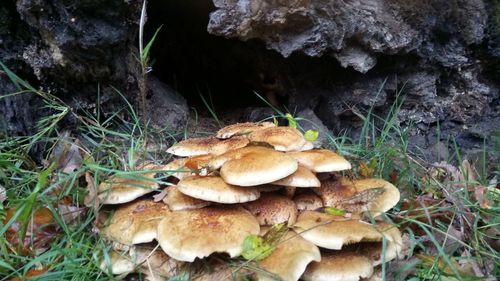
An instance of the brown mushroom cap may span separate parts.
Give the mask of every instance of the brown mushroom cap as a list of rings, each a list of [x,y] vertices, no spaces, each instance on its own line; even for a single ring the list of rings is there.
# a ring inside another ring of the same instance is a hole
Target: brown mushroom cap
[[[344,200],[353,196],[357,191],[353,185],[346,181],[342,181],[330,179],[329,180],[321,181],[320,187],[315,188],[316,193],[319,194],[325,206],[332,207],[338,207]]]
[[[186,158],[179,158],[172,161],[165,165],[161,166],[161,170],[165,170],[170,171],[171,175],[179,179],[180,179],[193,174],[189,171],[199,169],[208,166],[209,161],[214,157],[211,155],[197,155],[199,156],[194,156]]]
[[[302,147],[300,150],[301,151],[305,151],[314,149],[314,145],[313,142],[307,141],[306,142]]]
[[[101,183],[98,187],[99,198],[103,204],[120,204],[132,201],[144,195],[152,192],[158,189],[159,187],[154,178],[156,173],[152,172],[153,173],[142,173],[129,177],[122,177],[118,175],[114,175],[107,180]],[[155,165],[146,165],[138,169],[143,170],[155,170],[159,169],[159,166]]]
[[[211,160],[210,160],[208,165],[211,169],[216,170],[220,169],[223,165],[225,163],[231,160],[237,159],[241,158],[247,154],[254,153],[268,153],[273,150],[269,148],[261,146],[248,146],[239,149],[231,150],[221,155],[215,157]]]
[[[354,180],[350,182],[357,192],[361,192],[366,190],[375,188],[382,187],[384,191],[381,195],[376,197],[373,201],[371,201],[367,207],[367,211],[369,211],[372,216],[377,216],[389,210],[395,206],[399,202],[400,198],[400,193],[397,187],[389,182],[382,179],[369,178],[369,179]],[[342,179],[342,182],[348,184],[350,180]]]
[[[328,249],[338,250],[342,248],[342,246],[362,241],[380,241],[384,238],[384,234],[373,225],[356,219],[342,219],[337,216],[333,216],[328,214],[312,211],[303,211],[298,217],[297,221],[294,226],[294,230],[300,234],[303,238],[320,247]],[[391,237],[386,235],[386,239],[392,239]]]
[[[324,149],[312,149],[314,150],[291,152],[286,153],[297,160],[299,164],[305,167],[314,172],[330,172],[346,170],[351,169],[351,165],[346,159],[341,156],[330,150]]]
[[[259,234],[260,228],[257,220],[247,211],[241,207],[231,205],[221,206],[207,207],[200,209],[188,210],[168,213],[159,224],[158,231],[158,240],[163,250],[170,256],[178,260],[191,262],[198,258],[206,257],[215,252],[227,252],[231,257],[235,257],[241,254],[244,239],[249,235],[254,234]]]
[[[243,186],[254,186],[269,183],[287,177],[296,171],[298,167],[297,162],[292,158],[283,153],[275,151],[271,149],[259,149],[261,150],[247,153],[238,158],[227,161],[222,165],[220,172],[221,176],[227,183]]]
[[[402,247],[402,237],[400,232],[396,226],[391,225],[383,223],[379,223],[378,228],[389,238],[386,241],[386,247],[384,252],[383,245],[382,241],[378,242],[360,243],[355,244],[348,246],[350,247],[359,253],[367,257],[372,262],[372,266],[377,266],[381,264],[392,260],[401,255]]]
[[[259,262],[259,265],[264,269],[279,276],[284,281],[295,281],[299,279],[305,270],[308,264],[313,261],[321,261],[321,256],[318,247],[302,238],[301,236],[290,230],[281,240],[274,251],[266,258]],[[259,274],[259,281],[270,280],[276,280],[265,274]]]
[[[260,225],[274,225],[279,223],[288,222],[288,225],[291,226],[295,223],[298,214],[297,207],[293,201],[285,196],[275,194],[265,193],[258,200],[244,204],[244,206],[249,212],[255,216],[258,221]]]
[[[125,252],[123,253],[118,252],[112,249],[109,253],[109,261],[111,269],[111,273],[115,275],[124,274],[130,273],[134,271],[136,265]],[[108,266],[105,260],[103,260],[100,265],[101,270],[106,271],[107,271],[108,267]]]
[[[259,198],[260,193],[255,187],[242,187],[229,184],[225,182],[220,176],[192,176],[186,177],[179,181],[177,185],[178,190],[186,195],[202,200],[227,204],[237,203],[241,203],[255,200]]]
[[[190,196],[186,195],[178,190],[177,186],[170,186],[167,194],[164,198],[163,202],[168,205],[169,209],[173,211],[178,211],[192,209],[196,209],[205,207],[211,204],[211,202],[194,198]]]
[[[166,204],[162,202],[156,203],[151,200],[144,199],[135,201],[119,207],[114,213],[109,224],[101,232],[107,239],[128,245],[151,242],[156,238],[157,232],[157,227],[159,222],[166,214],[170,213]]]
[[[270,127],[275,127],[276,125],[274,123],[270,122],[255,123],[251,122],[246,122],[248,123],[238,123],[227,126],[221,129],[216,133],[216,137],[221,139],[225,139],[229,138],[233,136],[242,135],[247,135],[254,131]]]
[[[193,138],[184,140],[174,145],[167,150],[167,152],[175,155],[184,157],[189,156],[206,155],[208,154],[219,155],[231,150],[244,147],[249,144],[249,140],[245,137],[241,137],[238,136],[227,139],[221,140],[217,138],[213,137],[199,138]]]
[[[299,151],[306,144],[306,140],[300,131],[294,128],[290,127],[286,127],[270,127],[259,130],[253,132],[248,135],[249,140],[253,142],[264,143],[270,144],[275,150],[282,151]]]
[[[303,193],[296,196],[293,199],[296,204],[299,211],[311,210],[315,210],[324,207],[323,202],[320,197],[313,192],[306,192],[308,193]]]
[[[320,182],[313,172],[304,167],[299,165],[297,170],[292,174],[282,179],[272,182],[272,184],[277,185],[287,186],[300,187],[318,187],[322,184]]]
[[[302,276],[303,280],[308,281],[357,281],[361,278],[365,278],[371,276],[373,272],[373,267],[369,259],[362,255],[349,251],[326,251],[322,252],[321,258],[321,262],[312,262],[307,268]]]

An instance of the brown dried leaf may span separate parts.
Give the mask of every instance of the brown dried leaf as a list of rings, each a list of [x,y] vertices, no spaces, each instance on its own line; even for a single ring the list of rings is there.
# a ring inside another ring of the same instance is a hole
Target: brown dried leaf
[[[481,186],[480,187],[479,185],[475,187],[474,192],[474,197],[477,202],[479,202],[480,207],[483,208],[490,208],[492,207],[492,203],[490,199],[488,199],[487,195],[488,189],[487,187]]]
[[[74,222],[80,217],[84,215],[85,215],[86,208],[82,207],[78,207],[73,205],[62,203],[58,203],[58,212],[65,222],[67,224],[73,223]]]
[[[154,195],[153,196],[153,201],[155,202],[159,202],[163,200],[168,194],[169,190],[169,187],[165,187],[167,188],[164,188],[161,192]]]
[[[85,172],[85,180],[87,184],[87,194],[84,199],[84,205],[88,207],[92,207],[93,212],[97,222],[97,220],[99,216],[99,209],[101,204],[98,195],[98,191],[93,176],[92,176],[89,171]]]
[[[70,137],[70,131],[63,131],[60,136],[60,139],[57,144],[53,152],[52,161],[57,163],[57,169],[65,173],[72,173],[80,168],[83,160],[79,146],[80,144],[78,138],[73,142]]]

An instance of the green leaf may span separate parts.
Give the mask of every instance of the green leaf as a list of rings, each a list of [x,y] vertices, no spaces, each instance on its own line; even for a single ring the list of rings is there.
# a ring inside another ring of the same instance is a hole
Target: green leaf
[[[276,126],[280,125],[279,124],[276,118],[273,116],[273,124]]]
[[[184,274],[177,275],[169,278],[168,281],[189,281],[190,277],[189,274],[183,273]]]
[[[243,250],[241,255],[248,260],[261,260],[269,256],[272,252],[272,246],[265,242],[263,238],[257,235],[250,235],[245,238],[243,244]]]
[[[345,210],[341,210],[333,207],[328,207],[324,209],[325,213],[332,215],[343,215],[347,212]]]
[[[143,52],[142,53],[141,62],[146,62],[146,61],[149,56],[149,51],[156,38],[158,34],[161,29],[161,25],[155,32],[153,36],[144,48]]]
[[[319,131],[315,130],[309,130],[305,132],[304,136],[307,141],[313,142],[317,140],[319,135]]]
[[[293,128],[297,128],[297,122],[293,116],[291,114],[287,113],[286,113],[285,117],[287,118],[289,125],[289,127]]]

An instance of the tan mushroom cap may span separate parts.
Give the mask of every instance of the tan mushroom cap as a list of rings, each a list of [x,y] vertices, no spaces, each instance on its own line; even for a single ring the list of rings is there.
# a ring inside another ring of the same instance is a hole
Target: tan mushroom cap
[[[264,269],[279,276],[284,281],[297,281],[301,276],[310,262],[315,261],[321,261],[321,256],[318,247],[302,238],[301,236],[290,230],[282,239],[271,255],[270,255],[258,263]],[[270,280],[277,280],[266,274],[260,273],[258,279],[259,281]]]
[[[342,248],[342,246],[363,241],[381,241],[384,236],[374,225],[354,219],[340,219],[339,216],[333,216],[328,214],[312,211],[303,211],[298,217],[297,221],[294,226],[294,230],[300,234],[303,238],[320,247],[328,249],[338,250]],[[386,235],[387,240],[392,238]]]
[[[225,163],[231,160],[237,159],[241,158],[247,154],[260,153],[268,153],[273,150],[267,147],[251,145],[251,146],[244,147],[239,149],[231,150],[221,155],[217,156],[210,160],[208,165],[211,169],[216,170],[220,169],[223,165]]]
[[[315,210],[324,207],[323,202],[319,196],[312,192],[306,192],[308,193],[303,193],[296,196],[293,199],[296,204],[299,211],[311,210]]]
[[[165,170],[170,171],[171,175],[179,179],[183,178],[190,175],[194,175],[190,171],[203,168],[208,166],[209,161],[214,157],[211,155],[197,155],[199,156],[194,156],[186,158],[179,158],[172,161],[165,165],[161,166],[161,170]]]
[[[260,151],[250,152],[243,155],[239,158],[235,158],[225,162],[222,166],[220,172],[222,178],[228,183],[241,186],[252,186],[270,183],[288,176],[295,172],[297,170],[298,166],[297,162],[291,157],[283,153],[270,149],[261,149]]]
[[[321,258],[321,262],[312,262],[307,268],[302,276],[303,280],[308,281],[357,281],[361,278],[365,278],[371,276],[373,272],[373,267],[369,259],[362,255],[349,251],[326,251],[322,252]]]
[[[164,216],[170,212],[166,204],[162,202],[155,203],[151,200],[144,199],[135,201],[119,207],[114,213],[109,224],[101,232],[107,239],[128,245],[151,242],[156,238],[157,232],[157,227],[159,222]]]
[[[109,251],[109,262],[111,273],[115,275],[124,274],[130,273],[134,271],[136,265],[129,257],[126,252],[121,253],[114,250]],[[108,270],[108,265],[104,259],[100,265],[101,270],[106,271]]]
[[[147,244],[139,245],[132,247],[129,253],[131,260],[137,265],[141,267],[149,274],[153,276],[158,277],[168,278],[173,277],[181,273],[182,267],[184,264],[184,262],[178,261],[170,257],[164,252],[163,252],[159,246],[155,246]]]
[[[307,141],[304,137],[301,132],[294,128],[282,126],[283,127],[272,127],[266,128],[253,132],[248,135],[249,140],[253,142],[262,143],[266,143],[274,147],[275,150],[282,151],[300,151]]]
[[[216,133],[216,137],[221,139],[225,139],[229,138],[233,136],[242,135],[247,135],[255,131],[262,129],[276,126],[274,123],[270,122],[252,123],[254,122],[247,122],[245,123],[238,123],[227,126],[221,129]]]
[[[180,142],[167,149],[167,152],[175,155],[184,157],[189,156],[205,155],[210,154],[215,155],[219,155],[231,150],[244,147],[249,144],[249,140],[245,137],[236,136],[231,138],[222,140],[214,137],[196,138],[187,139]]]
[[[399,202],[400,198],[400,193],[397,187],[389,182],[382,179],[370,178],[369,179],[353,180],[353,181],[343,178],[341,181],[346,184],[351,184],[355,189],[358,192],[364,191],[370,189],[382,187],[384,191],[381,195],[377,197],[369,204],[367,209],[371,214],[373,216],[377,216],[389,210],[395,206]]]
[[[346,199],[352,197],[357,191],[355,187],[347,181],[342,180],[328,179],[330,180],[321,181],[321,186],[314,189],[316,193],[320,196],[323,201],[324,205],[330,207],[339,207],[342,202]]]
[[[210,176],[192,176],[186,177],[179,181],[176,188],[181,192],[191,197],[207,201],[228,204],[248,202],[258,199],[261,193],[254,187],[244,187],[232,185],[225,182],[221,177],[212,175]]]
[[[378,266],[384,262],[388,262],[396,258],[401,255],[403,244],[402,237],[400,232],[396,226],[392,226],[388,224],[382,223],[378,225],[380,230],[389,238],[386,241],[386,247],[384,252],[382,241],[376,242],[361,243],[350,245],[350,247],[354,248],[358,252],[367,257],[371,262],[373,266]]]
[[[351,169],[351,165],[345,158],[330,150],[324,149],[313,149],[313,150],[293,152],[288,152],[287,154],[294,158],[301,165],[305,167],[314,172],[330,172],[346,170]]]
[[[304,167],[299,165],[297,170],[292,174],[282,179],[272,182],[272,184],[277,185],[287,186],[300,187],[319,187],[321,184],[315,174],[308,169]]]
[[[168,194],[164,197],[163,202],[168,205],[169,209],[173,211],[178,211],[192,209],[196,209],[206,207],[212,203],[207,201],[191,197],[180,192],[176,186],[168,186]]]
[[[314,149],[314,145],[313,142],[307,141],[306,142],[302,147],[300,150],[301,151],[305,151]]]
[[[292,226],[296,221],[298,213],[297,207],[293,201],[285,196],[276,194],[264,193],[258,200],[244,204],[244,206],[249,212],[255,216],[258,221],[260,225],[267,225],[271,226],[280,223],[287,222],[289,226]]]
[[[230,205],[225,206],[207,207],[200,209],[181,211],[168,213],[159,224],[158,231],[158,241],[164,251],[170,256],[178,260],[191,262],[198,258],[206,257],[215,252],[227,252],[231,257],[235,257],[241,254],[243,242],[248,235],[255,234],[259,234],[260,228],[257,220],[247,211],[241,207]]]
[[[126,177],[122,177],[115,175],[111,177],[107,180],[101,183],[98,187],[99,198],[103,204],[120,204],[132,201],[144,195],[152,192],[158,189],[159,185],[155,181],[155,171],[150,173],[142,173],[131,175]],[[159,166],[150,164],[137,168],[140,170],[159,170]]]

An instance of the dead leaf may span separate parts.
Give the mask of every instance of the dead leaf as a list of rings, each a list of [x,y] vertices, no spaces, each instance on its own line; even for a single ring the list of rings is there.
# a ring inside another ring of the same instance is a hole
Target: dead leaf
[[[398,181],[399,177],[399,172],[395,169],[393,170],[392,171],[389,176],[389,180],[392,184],[396,185]]]
[[[49,268],[44,268],[40,269],[30,269],[23,278],[24,279],[21,279],[17,277],[14,277],[10,280],[13,281],[19,281],[23,280],[30,279],[33,277],[41,276],[42,275],[49,270],[47,269]]]
[[[60,136],[57,144],[54,150],[51,162],[57,162],[57,169],[63,172],[68,174],[78,170],[81,166],[83,160],[79,146],[79,140],[77,139],[73,142],[70,137],[70,131],[63,131]]]
[[[153,196],[153,201],[155,202],[159,202],[163,200],[168,194],[170,188],[169,187],[165,187],[167,188],[164,188],[161,192],[154,195]]]
[[[85,180],[87,184],[87,193],[84,199],[84,205],[88,207],[92,207],[95,219],[95,223],[96,223],[99,217],[99,209],[101,204],[98,195],[98,191],[96,186],[95,185],[95,181],[93,177],[90,173],[91,172],[86,171],[85,174]]]
[[[66,224],[70,224],[76,221],[85,214],[87,208],[82,207],[78,207],[70,204],[58,203],[58,212],[63,219]]]
[[[450,264],[447,263],[442,257],[438,257],[437,263],[435,263],[436,259],[436,256],[431,256],[423,254],[416,254],[417,258],[419,258],[422,262],[422,263],[428,267],[432,267],[436,264],[439,269],[445,274],[449,276],[456,276],[456,272],[460,275],[461,279],[464,277],[473,277],[474,273],[467,268],[461,267],[459,263],[452,257],[449,258]]]
[[[45,207],[39,207],[34,210],[32,215],[29,221],[24,241],[20,242],[19,239],[19,233],[21,226],[21,222],[17,221],[13,222],[5,234],[6,239],[13,247],[19,251],[19,254],[39,253],[45,251],[50,244],[60,233],[53,216],[50,210]],[[6,214],[6,216],[3,223],[5,224],[10,221],[17,209],[13,208],[8,208]]]
[[[361,177],[365,178],[369,178],[373,177],[375,170],[375,168],[371,167],[373,165],[367,165],[366,163],[362,162],[360,162],[359,167],[359,173]]]
[[[490,199],[487,196],[488,188],[483,186],[476,186],[474,192],[474,199],[479,203],[480,207],[485,209],[490,208],[492,207],[492,203]]]

